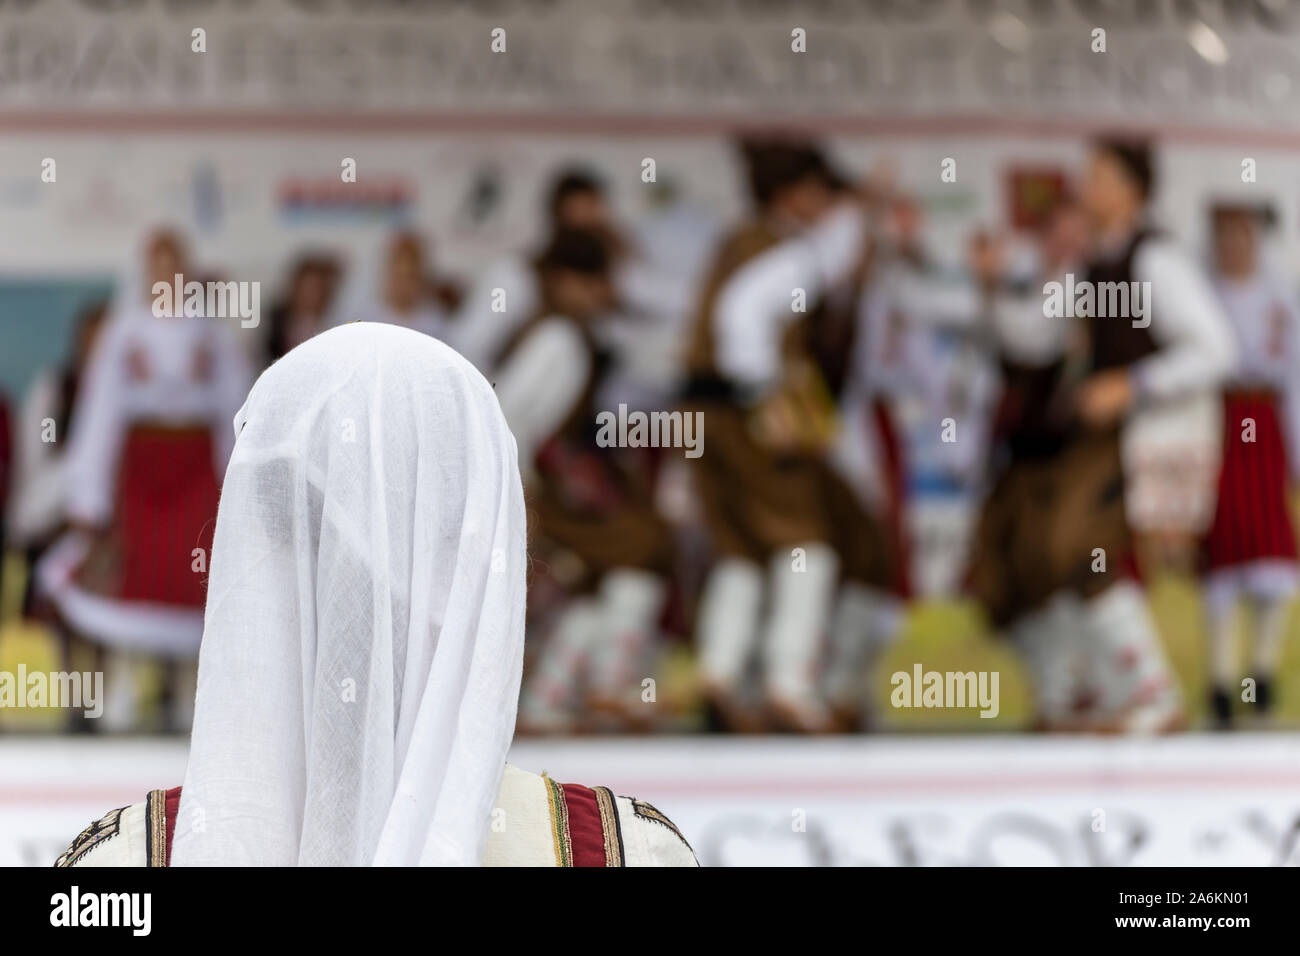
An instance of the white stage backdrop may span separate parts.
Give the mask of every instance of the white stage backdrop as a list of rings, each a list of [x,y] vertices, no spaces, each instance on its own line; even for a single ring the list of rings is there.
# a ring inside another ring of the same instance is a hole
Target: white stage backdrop
[[[512,763],[569,782],[603,785],[653,802],[682,827],[705,865],[779,864],[784,865],[1300,865],[1300,736],[1280,735],[1188,736],[1158,740],[1103,740],[977,737],[940,739],[868,738],[852,740],[690,739],[519,742],[512,753]],[[0,865],[48,865],[84,826],[109,809],[140,800],[149,788],[173,786],[182,780],[186,746],[177,741],[85,741],[32,738],[0,742]]]

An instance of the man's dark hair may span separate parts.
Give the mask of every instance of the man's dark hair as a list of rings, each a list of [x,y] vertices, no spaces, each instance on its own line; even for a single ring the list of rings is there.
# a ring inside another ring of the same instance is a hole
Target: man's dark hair
[[[550,189],[547,208],[552,220],[557,217],[560,209],[566,200],[575,195],[588,194],[604,197],[604,183],[590,170],[578,168],[571,168],[562,172],[555,180]]]
[[[1262,228],[1270,229],[1276,226],[1278,218],[1276,207],[1270,202],[1251,202],[1224,199],[1212,201],[1208,207],[1209,217],[1213,228],[1217,228],[1224,220],[1237,217],[1245,218],[1253,221]]]
[[[587,230],[562,228],[554,234],[540,255],[538,263],[542,270],[568,270],[591,276],[602,276],[608,273],[610,265],[610,256],[606,241],[602,236]]]
[[[835,171],[820,148],[810,142],[780,139],[747,139],[741,142],[740,149],[746,165],[751,193],[758,205],[767,205],[784,189],[810,178],[819,179],[830,188],[837,189],[843,187],[843,179]]]
[[[1138,188],[1144,200],[1150,198],[1155,189],[1155,173],[1152,148],[1150,142],[1144,139],[1121,136],[1102,136],[1094,142],[1094,150],[1110,155],[1118,161],[1131,180]]]

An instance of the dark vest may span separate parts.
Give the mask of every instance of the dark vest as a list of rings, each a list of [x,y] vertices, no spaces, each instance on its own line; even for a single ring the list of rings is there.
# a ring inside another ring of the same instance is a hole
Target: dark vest
[[[1092,369],[1099,370],[1128,367],[1158,350],[1149,328],[1135,328],[1129,316],[1095,315],[1087,320],[1091,343]],[[1137,252],[1141,244],[1157,235],[1153,230],[1144,228],[1137,231],[1121,253],[1113,259],[1095,259],[1088,265],[1087,278],[1095,291],[1101,290],[1103,283],[1127,283],[1134,281],[1133,264]],[[1102,296],[1098,292],[1098,306]]]

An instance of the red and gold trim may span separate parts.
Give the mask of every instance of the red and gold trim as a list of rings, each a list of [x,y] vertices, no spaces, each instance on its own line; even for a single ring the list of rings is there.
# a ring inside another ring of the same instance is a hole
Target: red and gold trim
[[[152,867],[170,867],[171,850],[173,844],[181,790],[179,786],[166,790],[154,790],[149,792],[146,799],[146,838],[147,866]]]
[[[159,789],[148,792],[146,800],[146,851],[148,867],[167,867],[169,845],[166,816],[166,791]]]
[[[575,784],[559,784],[543,774],[547,788],[557,865],[564,867],[616,867],[625,865],[625,855],[614,795],[606,788],[590,788]]]
[[[572,865],[576,867],[593,867],[606,866],[606,844],[600,811],[595,792],[584,786],[564,783],[561,787],[567,810],[570,843],[572,850]]]
[[[543,773],[542,778],[546,785],[551,819],[552,832],[557,865],[561,867],[570,867],[574,865],[567,804],[562,786]]]

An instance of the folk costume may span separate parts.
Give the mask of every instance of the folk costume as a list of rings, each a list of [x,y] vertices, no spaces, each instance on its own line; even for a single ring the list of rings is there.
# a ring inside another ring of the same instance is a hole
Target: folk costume
[[[1210,618],[1212,703],[1220,720],[1227,721],[1229,692],[1236,684],[1232,614],[1239,598],[1247,598],[1254,607],[1257,633],[1251,674],[1257,680],[1257,702],[1263,710],[1269,709],[1284,638],[1287,612],[1298,587],[1297,550],[1289,490],[1300,478],[1300,316],[1289,292],[1263,271],[1245,280],[1216,279],[1215,292],[1229,320],[1237,344],[1238,360],[1224,395],[1222,416],[1223,460],[1219,478],[1217,508],[1203,543],[1205,597]]]
[[[786,709],[807,715],[809,724],[826,723],[817,685],[820,649],[840,571],[835,520],[826,498],[830,477],[824,453],[835,431],[833,399],[813,355],[813,316],[827,291],[849,277],[862,256],[866,235],[864,216],[857,204],[846,201],[804,232],[783,236],[770,222],[759,220],[742,227],[723,242],[708,275],[693,329],[684,408],[703,413],[709,451],[689,466],[718,559],[707,582],[700,609],[701,664],[706,685],[728,695],[737,695],[756,642],[762,647],[762,686],[767,698]],[[778,449],[767,443],[756,408],[773,398],[799,438],[797,448]],[[798,294],[806,295],[806,312],[795,307]],[[762,614],[763,593],[770,594],[769,610]]]
[[[247,359],[223,320],[189,316],[155,316],[148,304],[118,310],[101,329],[77,393],[63,469],[65,519],[73,526],[46,551],[36,569],[38,585],[71,631],[106,649],[109,692],[104,719],[108,727],[126,729],[136,722],[135,660],[144,654],[172,661],[178,699],[192,700],[193,663],[201,640],[206,577],[221,477],[232,443],[227,424],[251,378]],[[188,725],[188,703],[182,703],[170,717],[177,726]]]
[[[1155,416],[1194,422],[1203,418],[1204,401],[1229,369],[1234,349],[1205,277],[1169,240],[1142,228],[1100,254],[1087,266],[1088,283],[1150,282],[1148,323],[1133,315],[1084,315],[1080,321],[1087,340],[1081,363],[1086,370],[1127,369],[1136,390],[1139,405],[1120,426],[1091,430],[1075,419],[1073,389],[1083,370],[1069,355],[1062,318],[1044,319],[1041,298],[1030,308],[1003,310],[1001,330],[1025,329],[1025,342],[1040,344],[1036,356],[1018,355],[1011,339],[1003,336],[1005,389],[996,427],[1000,444],[995,481],[983,507],[971,562],[971,587],[996,626],[1007,629],[1025,653],[1043,721],[1050,727],[1099,726],[1140,730],[1165,728],[1180,712],[1179,696],[1134,571],[1132,498],[1142,495],[1141,464],[1125,453],[1124,432]],[[1187,429],[1181,437],[1193,434],[1185,469],[1187,504],[1182,515],[1203,514],[1214,471],[1206,434]],[[1056,324],[1060,330],[1052,343],[1032,327]],[[1162,451],[1168,457],[1177,457],[1176,440]],[[1163,423],[1147,433],[1170,435]]]
[[[643,664],[652,645],[666,593],[665,581],[672,555],[671,531],[656,511],[646,471],[634,460],[639,451],[597,445],[597,399],[609,359],[589,324],[550,311],[522,327],[496,375],[496,392],[519,445],[531,515],[530,550],[570,593],[571,600],[538,657],[523,699],[524,718],[530,729],[553,729],[567,722],[580,699],[577,686],[584,671],[589,689],[586,702],[614,713],[634,714],[639,710]]]
[[[487,867],[592,867],[698,866],[693,851],[673,822],[649,803],[613,794],[608,788],[559,783],[544,775],[532,774],[507,764],[494,809],[494,823],[489,829],[482,864]],[[57,860],[55,867],[169,867],[176,836],[182,787],[151,791],[143,802],[112,811],[86,828]],[[197,822],[189,818],[181,826],[194,826]]]

